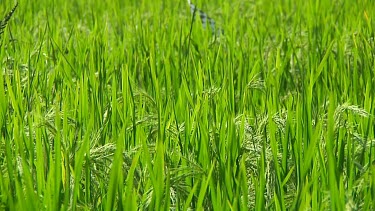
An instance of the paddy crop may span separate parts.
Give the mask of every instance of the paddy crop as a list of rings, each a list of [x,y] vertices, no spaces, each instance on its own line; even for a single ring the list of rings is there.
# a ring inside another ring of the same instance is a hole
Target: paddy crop
[[[0,84],[0,210],[327,210],[375,210],[375,204],[375,120],[375,63],[374,22],[375,6],[371,0],[306,1],[276,0],[191,1],[200,10],[193,10],[186,0],[176,1],[149,0],[79,1],[45,0],[33,1],[19,0],[17,8],[6,23],[0,38],[0,66],[2,77]],[[16,4],[13,0],[1,1],[0,18],[6,17]],[[205,13],[210,19],[201,22],[199,12]]]

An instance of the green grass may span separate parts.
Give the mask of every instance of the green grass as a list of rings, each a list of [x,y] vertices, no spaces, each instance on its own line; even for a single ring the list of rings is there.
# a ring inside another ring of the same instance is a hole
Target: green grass
[[[192,1],[198,7],[209,14],[224,31],[224,36],[216,37],[198,21],[192,23],[189,5],[184,1],[78,1],[46,0],[32,1],[20,0],[18,6],[0,38],[0,65],[2,77],[0,83],[0,210],[328,210],[375,210],[375,182],[375,63],[374,22],[375,6],[371,0],[307,1],[242,1]],[[1,3],[0,18],[4,17],[14,6],[15,2],[7,0]]]

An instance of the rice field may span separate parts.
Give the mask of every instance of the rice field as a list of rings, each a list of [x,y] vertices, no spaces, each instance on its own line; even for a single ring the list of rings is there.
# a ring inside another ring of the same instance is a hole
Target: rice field
[[[205,0],[180,1],[144,0],[74,0],[70,1],[56,0],[20,1],[5,0],[0,2],[0,66],[2,77],[0,83],[0,210],[375,210],[375,61],[374,24],[375,4],[370,0],[235,0],[231,1]]]

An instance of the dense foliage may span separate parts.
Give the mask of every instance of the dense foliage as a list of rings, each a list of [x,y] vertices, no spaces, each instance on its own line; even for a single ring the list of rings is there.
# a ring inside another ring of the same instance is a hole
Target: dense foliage
[[[375,182],[375,61],[374,24],[375,4],[369,0],[306,0],[272,0],[194,1],[196,7],[207,13],[223,33],[213,33],[199,21],[193,21],[189,4],[184,0],[178,1],[148,0],[80,1],[46,0],[32,1],[20,0],[17,8],[4,26],[0,41],[0,66],[2,77],[0,84],[0,209],[21,210],[245,210],[253,209],[260,210],[375,210]],[[15,1],[1,1],[0,18],[5,17],[14,6]]]

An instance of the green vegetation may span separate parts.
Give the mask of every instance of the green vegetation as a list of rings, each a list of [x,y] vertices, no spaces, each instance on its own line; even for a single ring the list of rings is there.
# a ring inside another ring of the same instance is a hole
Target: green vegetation
[[[225,34],[217,37],[196,20],[193,24],[189,6],[186,0],[176,1],[148,0],[80,1],[46,0],[32,1],[20,0],[17,9],[9,20],[0,38],[0,65],[2,77],[0,83],[0,210],[250,210],[375,210],[375,61],[374,24],[375,4],[370,0],[355,1],[347,0],[268,1],[264,0],[198,1],[192,2],[212,17]],[[1,1],[0,18],[5,17],[16,3],[11,0]]]

